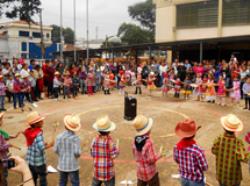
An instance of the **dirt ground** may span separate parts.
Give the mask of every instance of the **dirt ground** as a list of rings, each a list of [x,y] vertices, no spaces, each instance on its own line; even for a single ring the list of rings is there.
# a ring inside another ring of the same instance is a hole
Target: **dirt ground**
[[[250,111],[244,111],[239,107],[221,107],[215,104],[204,103],[195,101],[186,101],[172,98],[172,96],[162,97],[160,93],[156,92],[151,96],[145,95],[137,96],[138,106],[138,113],[154,118],[154,125],[152,131],[152,137],[156,145],[157,152],[162,144],[167,152],[167,156],[158,163],[158,167],[162,186],[172,186],[179,185],[178,180],[171,178],[171,174],[178,174],[178,167],[174,162],[172,156],[172,150],[174,145],[179,139],[173,135],[176,123],[187,117],[193,118],[198,124],[202,126],[197,135],[196,140],[206,151],[206,155],[209,165],[209,169],[206,175],[209,184],[214,186],[218,185],[215,178],[215,159],[210,150],[213,140],[223,132],[220,122],[220,117],[229,113],[235,113],[241,118],[245,125],[245,129],[240,135],[241,139],[250,129],[249,121]],[[113,92],[112,96],[106,96],[100,93],[94,96],[80,96],[76,99],[64,100],[57,101],[53,100],[45,100],[38,103],[37,111],[46,116],[44,127],[45,140],[49,141],[64,130],[63,119],[64,115],[70,113],[75,113],[80,115],[82,123],[82,130],[78,133],[82,141],[83,154],[80,161],[81,166],[80,173],[81,186],[90,186],[92,177],[92,162],[89,153],[89,147],[93,137],[97,134],[92,128],[92,125],[98,117],[108,114],[113,121],[117,124],[117,129],[112,135],[114,139],[120,139],[120,155],[116,163],[116,185],[120,185],[121,181],[127,179],[136,181],[136,169],[131,150],[132,143],[135,132],[133,128],[123,119],[124,101],[124,97],[118,94],[118,92]],[[3,129],[13,134],[26,128],[25,119],[28,110],[23,113],[12,109],[12,105],[8,105],[9,109],[5,116]],[[23,148],[21,151],[11,149],[12,154],[24,156],[26,151],[24,136],[22,136],[10,142]],[[46,152],[47,164],[57,167],[57,157],[51,148]],[[243,179],[242,186],[249,186],[250,179],[247,164],[243,164]],[[9,186],[15,186],[21,182],[21,177],[13,173],[10,173],[9,180]],[[54,186],[58,184],[58,174],[48,174],[48,181],[50,186]],[[55,134],[53,126],[57,121],[61,124]]]

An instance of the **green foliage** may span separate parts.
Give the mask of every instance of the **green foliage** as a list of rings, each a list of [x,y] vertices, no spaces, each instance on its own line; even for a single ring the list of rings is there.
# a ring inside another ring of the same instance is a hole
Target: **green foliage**
[[[118,34],[121,38],[123,43],[130,44],[128,45],[132,44],[149,43],[153,41],[154,35],[151,31],[144,29],[139,26],[135,24],[123,23],[120,27],[118,31]]]
[[[63,28],[63,34],[65,42],[65,44],[73,44],[74,42],[74,31],[70,28]],[[59,43],[60,41],[60,26],[55,25],[51,25],[53,29],[52,30],[52,41],[56,43]]]
[[[32,18],[32,17],[40,11],[41,0],[3,0],[3,2],[7,7],[7,12],[5,12],[6,16],[11,19],[18,18],[21,20],[23,20],[29,22],[34,22]]]
[[[130,6],[129,6],[128,10],[129,14],[133,19],[137,21],[144,27],[150,30],[150,31],[154,31],[155,29],[155,6],[152,1],[153,0],[146,0],[146,2],[137,3],[137,4]]]

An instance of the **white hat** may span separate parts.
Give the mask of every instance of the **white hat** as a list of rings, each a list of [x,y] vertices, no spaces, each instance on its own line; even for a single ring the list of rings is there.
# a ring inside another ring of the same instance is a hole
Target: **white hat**
[[[235,132],[239,132],[243,130],[243,124],[241,120],[235,115],[233,114],[229,114],[229,115],[222,117],[221,118],[221,123],[224,129],[226,129],[228,131]]]
[[[137,132],[136,135],[136,136],[140,136],[144,135],[150,131],[153,125],[153,120],[152,118],[148,118],[143,115],[138,115],[133,121],[132,123]]]
[[[100,118],[96,120],[97,121],[93,124],[93,128],[98,131],[101,132],[110,132],[115,130],[116,128],[116,127],[115,123],[111,121],[109,117],[107,115],[105,116]]]
[[[75,115],[66,115],[64,118],[64,123],[66,128],[74,132],[75,132],[79,131],[81,127],[80,118],[79,116]]]

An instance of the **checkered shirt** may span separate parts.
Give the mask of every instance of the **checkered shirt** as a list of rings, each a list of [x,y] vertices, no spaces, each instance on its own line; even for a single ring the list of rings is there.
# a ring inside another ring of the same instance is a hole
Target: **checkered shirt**
[[[27,153],[26,156],[26,161],[27,161],[29,165],[34,166],[40,166],[45,164],[46,163],[45,152],[45,146],[44,139],[42,133],[38,134],[34,141],[32,145],[28,147]]]
[[[141,152],[137,151],[135,144],[133,144],[133,153],[136,161],[137,167],[137,178],[142,181],[146,182],[151,180],[155,175],[157,173],[156,162],[160,159],[160,155],[157,155],[155,152],[153,145],[153,141],[149,138],[146,142]]]
[[[112,179],[115,175],[114,166],[114,160],[119,154],[119,150],[113,142],[112,138],[109,136],[97,136],[93,141],[91,147],[91,156],[93,157],[94,163],[94,176],[97,180],[104,181],[108,181]]]
[[[5,141],[4,136],[0,135],[0,160],[4,160],[8,159],[9,148],[9,144],[7,144],[6,139]],[[3,165],[5,167],[7,167],[6,161]]]
[[[79,164],[78,159],[80,156],[81,155],[80,138],[72,132],[70,131],[66,131],[62,133],[57,137],[56,142],[54,147],[54,151],[58,154],[59,158],[58,163],[58,167],[57,165],[58,170],[65,172],[71,172],[79,170]]]
[[[193,145],[186,148],[180,150],[176,148],[178,147],[176,145],[174,148],[174,159],[179,165],[179,171],[181,175],[181,177],[191,181],[198,182],[202,181],[204,178],[204,173],[202,173],[208,169],[208,165],[206,160],[204,152],[198,145],[194,144]]]
[[[248,135],[245,136],[245,141],[249,144],[250,144],[250,132],[246,134]],[[250,147],[249,146],[248,151],[250,151]]]

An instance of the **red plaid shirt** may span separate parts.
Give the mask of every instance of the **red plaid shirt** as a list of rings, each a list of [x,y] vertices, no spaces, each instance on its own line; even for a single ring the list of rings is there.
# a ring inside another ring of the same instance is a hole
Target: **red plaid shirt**
[[[250,144],[250,131],[245,137],[245,141],[249,144]],[[249,146],[248,151],[250,151],[250,147]]]
[[[203,180],[204,178],[204,174],[202,173],[208,169],[208,165],[203,151],[198,145],[194,144],[193,145],[186,148],[184,148],[180,150],[179,151],[175,145],[174,150],[174,159],[179,165],[179,170],[182,178],[184,178],[193,181],[197,181],[199,182]]]
[[[137,178],[145,182],[149,181],[154,177],[157,172],[156,163],[160,158],[160,157],[161,156],[156,154],[154,149],[152,140],[149,137],[146,142],[141,152],[137,151],[135,144],[133,144],[133,152],[137,165]]]
[[[118,148],[116,146],[113,142],[112,138],[109,136],[98,136],[93,140],[91,148],[91,156],[93,157],[94,161],[94,176],[97,180],[104,181],[108,181],[112,179],[115,175],[114,167],[114,163],[113,160],[118,156],[119,152]]]

